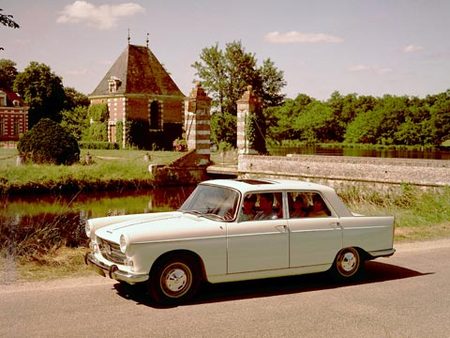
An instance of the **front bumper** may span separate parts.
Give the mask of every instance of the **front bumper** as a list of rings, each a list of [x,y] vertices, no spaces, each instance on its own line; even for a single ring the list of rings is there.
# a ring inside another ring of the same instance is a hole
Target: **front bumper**
[[[104,277],[108,276],[112,279],[125,282],[129,284],[135,284],[140,282],[144,282],[148,280],[149,276],[148,274],[135,274],[125,271],[120,270],[118,266],[114,264],[109,266],[104,263],[100,261],[91,253],[87,253],[85,256],[85,263],[93,268],[98,273]]]

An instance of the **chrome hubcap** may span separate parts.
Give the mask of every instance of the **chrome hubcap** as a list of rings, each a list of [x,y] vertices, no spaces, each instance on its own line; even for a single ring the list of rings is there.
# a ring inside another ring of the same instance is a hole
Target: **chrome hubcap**
[[[164,294],[169,297],[176,298],[180,297],[187,293],[191,287],[192,281],[192,274],[188,266],[182,263],[178,262],[167,266],[161,275],[161,288]]]
[[[348,273],[353,271],[357,265],[357,259],[353,252],[346,252],[342,258],[341,264],[342,270],[343,270]]]
[[[175,293],[180,291],[181,290],[186,286],[188,279],[184,270],[177,268],[170,271],[166,276],[165,284],[168,290]]]

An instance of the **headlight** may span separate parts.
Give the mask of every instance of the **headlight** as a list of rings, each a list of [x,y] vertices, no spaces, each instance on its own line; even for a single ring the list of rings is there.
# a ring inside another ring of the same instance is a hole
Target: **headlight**
[[[128,240],[126,236],[125,235],[121,235],[120,238],[120,248],[121,252],[125,254],[127,249],[128,244]]]
[[[90,238],[91,232],[92,227],[89,221],[89,220],[85,222],[85,232],[87,237]]]

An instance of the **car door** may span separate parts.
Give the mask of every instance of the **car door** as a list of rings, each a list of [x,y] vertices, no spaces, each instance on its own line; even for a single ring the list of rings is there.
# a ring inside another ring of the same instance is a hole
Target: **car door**
[[[342,227],[340,226],[339,219],[323,198],[318,192],[288,192],[288,199],[293,200],[293,194],[303,194],[306,202],[305,215],[297,217],[290,217],[288,221],[288,226],[290,230],[290,268],[328,264],[332,263],[337,253],[342,248]],[[313,209],[313,200],[321,199],[327,211],[319,212]],[[293,213],[291,207],[289,213]]]
[[[287,220],[284,216],[281,194],[281,192],[274,192],[274,211],[272,216],[266,219],[256,219],[229,223],[228,228],[227,241],[228,273],[236,273],[288,268],[289,266],[289,233],[287,225]]]

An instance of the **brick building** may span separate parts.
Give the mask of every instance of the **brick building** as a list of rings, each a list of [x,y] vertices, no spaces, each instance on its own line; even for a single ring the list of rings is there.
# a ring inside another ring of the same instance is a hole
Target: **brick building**
[[[7,90],[0,89],[0,141],[18,141],[20,135],[28,131],[28,111],[29,107],[24,104],[24,102],[18,94]]]
[[[181,136],[184,116],[184,95],[158,60],[148,47],[129,44],[118,58],[89,97],[91,104],[107,104],[109,113],[108,130],[108,141],[125,144],[129,142],[143,148],[150,148],[155,145],[160,148],[171,148],[173,140]]]

